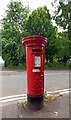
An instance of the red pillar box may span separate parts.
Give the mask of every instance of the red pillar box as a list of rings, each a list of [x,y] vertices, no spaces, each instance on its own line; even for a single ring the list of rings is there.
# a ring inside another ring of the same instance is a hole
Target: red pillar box
[[[22,39],[22,43],[26,46],[26,59],[27,75],[27,101],[28,107],[35,110],[40,109],[43,107],[44,93],[44,47],[47,43],[47,39],[45,37],[41,36],[30,36],[26,37]]]

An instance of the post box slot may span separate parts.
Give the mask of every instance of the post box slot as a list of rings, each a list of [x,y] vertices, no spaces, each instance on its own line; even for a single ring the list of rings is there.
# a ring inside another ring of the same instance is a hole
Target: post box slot
[[[32,52],[42,52],[42,49],[32,49]]]

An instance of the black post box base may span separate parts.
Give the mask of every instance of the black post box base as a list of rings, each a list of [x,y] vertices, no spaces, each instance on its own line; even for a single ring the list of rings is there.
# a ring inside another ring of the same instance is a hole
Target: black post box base
[[[38,95],[31,95],[27,94],[27,104],[28,108],[32,109],[33,110],[38,110],[42,108],[43,108],[44,104],[44,94]]]

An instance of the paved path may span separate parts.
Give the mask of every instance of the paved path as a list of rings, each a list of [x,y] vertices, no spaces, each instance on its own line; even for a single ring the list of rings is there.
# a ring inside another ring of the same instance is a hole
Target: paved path
[[[62,96],[57,98],[57,99],[47,102],[44,103],[44,108],[40,110],[36,111],[33,111],[22,107],[20,103],[19,105],[17,102],[12,102],[6,103],[6,104],[2,106],[2,118],[69,118],[69,106],[70,108],[71,106],[71,100],[70,102],[70,107],[69,105],[69,94],[66,94]]]

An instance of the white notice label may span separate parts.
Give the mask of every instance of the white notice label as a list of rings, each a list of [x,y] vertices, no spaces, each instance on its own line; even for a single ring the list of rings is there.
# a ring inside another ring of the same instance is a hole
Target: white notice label
[[[40,70],[38,69],[33,69],[32,72],[40,72]]]

